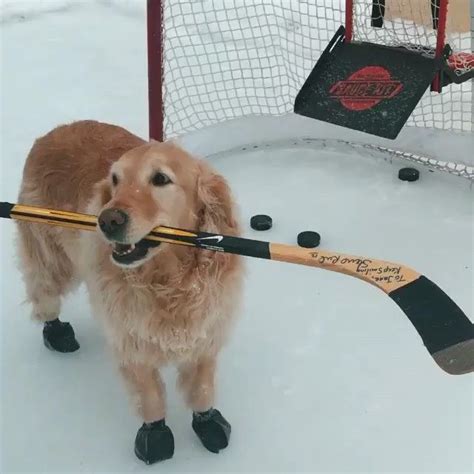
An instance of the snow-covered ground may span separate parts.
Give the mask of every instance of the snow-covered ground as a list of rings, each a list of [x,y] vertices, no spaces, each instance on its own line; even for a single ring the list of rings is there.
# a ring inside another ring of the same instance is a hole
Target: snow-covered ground
[[[147,468],[133,454],[133,439],[141,421],[136,418],[82,290],[64,303],[63,318],[72,322],[82,346],[78,353],[66,356],[49,352],[42,345],[40,327],[31,321],[13,251],[14,223],[0,221],[1,427],[0,472],[163,472],[236,472],[467,473],[473,471],[473,376],[448,377],[434,364],[408,320],[392,301],[372,286],[344,276],[309,268],[249,259],[244,308],[232,342],[223,354],[219,376],[219,407],[234,425],[230,448],[216,457],[205,451],[191,432],[190,417],[174,387],[174,371],[167,370],[169,410],[168,421],[176,437],[175,459]],[[369,256],[408,264],[439,284],[473,318],[473,192],[468,180],[423,170],[419,183],[401,183],[396,174],[402,163],[336,143],[336,139],[371,142],[448,159],[472,156],[472,137],[408,128],[393,143],[292,116],[279,118],[243,119],[184,136],[181,141],[192,151],[206,155],[229,180],[239,201],[245,224],[253,213],[268,213],[274,217],[274,229],[263,234],[246,229],[245,236],[294,244],[298,231],[314,229],[322,234],[322,248]],[[147,132],[146,64],[144,13],[133,1],[62,2],[71,6],[57,9],[53,2],[3,2],[1,33],[1,125],[0,200],[16,201],[24,159],[34,139],[59,123],[90,117],[119,124],[144,137]],[[223,153],[228,148],[265,141],[267,146]],[[332,139],[302,147],[301,136]],[[286,142],[271,146],[275,138]],[[22,3],[26,10],[11,9]]]

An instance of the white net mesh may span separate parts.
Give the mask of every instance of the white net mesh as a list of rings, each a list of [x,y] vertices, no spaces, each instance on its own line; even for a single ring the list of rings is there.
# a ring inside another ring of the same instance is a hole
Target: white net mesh
[[[218,122],[246,115],[283,114],[292,111],[295,97],[318,58],[340,25],[344,24],[345,0],[339,0],[200,0],[162,0],[164,7],[164,129],[167,137]],[[432,24],[429,0],[386,0],[386,10],[383,29],[371,27],[373,0],[354,0],[355,16],[355,39],[375,41],[384,44],[411,44],[417,48],[434,46],[436,34]],[[473,131],[472,83],[446,86],[441,94],[427,92],[409,120],[408,124],[454,130]],[[450,27],[451,46],[456,53],[472,53],[470,31],[457,33]],[[451,0],[463,4],[460,15],[469,16],[469,0]],[[417,8],[424,2],[426,6],[421,14]]]

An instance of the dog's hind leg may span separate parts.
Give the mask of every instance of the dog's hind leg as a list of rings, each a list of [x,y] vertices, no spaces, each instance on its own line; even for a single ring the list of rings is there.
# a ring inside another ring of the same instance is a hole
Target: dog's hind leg
[[[56,235],[49,233],[41,226],[35,226],[34,232],[31,224],[18,222],[18,246],[20,262],[20,267],[25,283],[27,298],[33,309],[33,318],[43,323],[43,342],[49,349],[64,353],[76,351],[79,347],[72,327],[69,323],[60,321],[59,316],[61,304],[61,298],[73,287],[73,264],[57,241]]]
[[[231,432],[231,426],[218,410],[213,407],[215,395],[215,383],[216,361],[215,357],[205,357],[179,367],[179,375],[178,384],[183,391],[188,405],[193,411],[192,427],[206,449],[214,453],[217,453],[228,446]]]

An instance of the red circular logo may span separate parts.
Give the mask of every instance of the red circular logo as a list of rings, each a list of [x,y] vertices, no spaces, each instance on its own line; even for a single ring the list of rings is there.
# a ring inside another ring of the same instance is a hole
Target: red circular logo
[[[345,80],[334,83],[329,90],[329,95],[334,98],[340,100],[341,104],[346,108],[353,111],[362,111],[372,108],[383,100],[393,98],[403,89],[403,85],[400,81],[392,80],[388,70],[380,66],[366,66],[353,73]]]

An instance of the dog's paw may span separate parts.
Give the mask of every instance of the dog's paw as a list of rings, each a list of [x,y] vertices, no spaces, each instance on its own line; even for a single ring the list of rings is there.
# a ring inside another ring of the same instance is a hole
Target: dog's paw
[[[211,408],[210,410],[200,413],[195,412],[193,415],[192,427],[206,449],[213,453],[217,453],[228,446],[231,432],[231,426],[217,409]]]
[[[69,353],[77,350],[81,347],[76,339],[74,331],[69,322],[62,322],[58,319],[44,323],[43,332],[43,340],[46,347],[51,350],[63,353]]]
[[[164,419],[151,423],[143,423],[137,433],[135,441],[135,453],[137,457],[148,465],[154,463],[172,458],[174,453],[174,438],[171,429],[165,424],[165,420]]]

